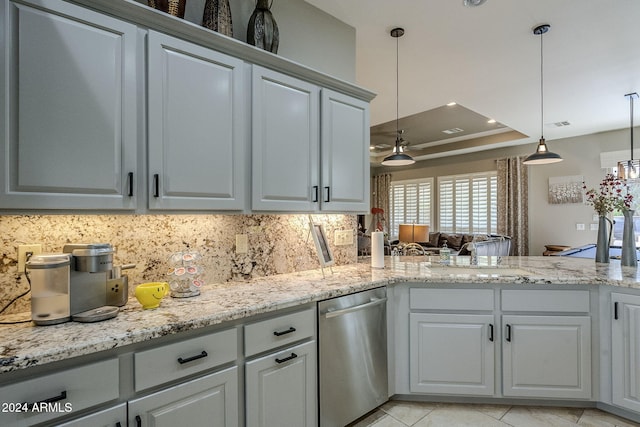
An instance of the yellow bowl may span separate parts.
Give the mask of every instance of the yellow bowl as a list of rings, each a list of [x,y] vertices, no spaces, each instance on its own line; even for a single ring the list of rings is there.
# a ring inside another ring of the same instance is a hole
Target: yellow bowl
[[[162,298],[168,294],[170,289],[169,284],[165,282],[151,282],[138,285],[135,289],[135,297],[143,307],[143,309],[152,309],[158,307]]]

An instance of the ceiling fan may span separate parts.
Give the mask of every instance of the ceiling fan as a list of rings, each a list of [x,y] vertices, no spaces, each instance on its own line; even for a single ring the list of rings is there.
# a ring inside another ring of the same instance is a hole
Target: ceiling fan
[[[396,134],[396,138],[399,142],[399,146],[400,146],[403,152],[410,151],[409,145],[411,144],[410,141],[406,140],[403,136],[405,132],[405,129],[399,129],[398,131],[390,132],[382,132],[389,135]],[[389,153],[393,151],[394,147],[393,143],[382,143],[374,145],[374,151],[379,154],[382,153]]]

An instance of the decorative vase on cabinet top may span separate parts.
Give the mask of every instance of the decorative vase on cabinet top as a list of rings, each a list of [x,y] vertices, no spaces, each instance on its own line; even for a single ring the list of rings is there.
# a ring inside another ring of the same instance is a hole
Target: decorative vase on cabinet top
[[[184,18],[185,10],[186,0],[148,0],[148,4],[149,6],[162,11],[169,14],[180,18]]]
[[[247,43],[268,51],[273,53],[277,53],[279,42],[279,32],[277,24],[270,10],[270,6],[267,0],[258,0],[254,11],[250,18],[247,29]]]
[[[230,5],[228,0],[206,0],[204,8],[203,19],[202,26],[230,37],[233,37],[232,20]]]

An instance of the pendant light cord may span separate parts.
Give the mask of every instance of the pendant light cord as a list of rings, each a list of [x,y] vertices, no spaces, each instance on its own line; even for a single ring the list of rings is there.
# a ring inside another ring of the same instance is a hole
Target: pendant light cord
[[[544,33],[540,33],[540,72],[541,76],[540,80],[541,114],[541,139],[544,140],[543,130],[544,126],[544,89],[543,91],[544,84],[543,61],[543,37]]]
[[[633,129],[634,123],[633,118],[634,114],[633,95],[632,93],[629,97],[630,99],[630,133],[631,155],[631,159],[633,162],[634,150]]]
[[[396,96],[396,153],[400,153],[399,129],[399,37],[396,37]]]

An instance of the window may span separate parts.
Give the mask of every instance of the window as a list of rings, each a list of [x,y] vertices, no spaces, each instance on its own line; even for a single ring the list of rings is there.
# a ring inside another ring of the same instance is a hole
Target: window
[[[399,224],[413,223],[430,225],[433,230],[432,206],[433,204],[432,196],[433,178],[427,178],[429,179],[392,182],[390,188],[390,207],[391,211],[389,215],[389,234],[392,239],[396,239],[398,235]]]
[[[495,172],[438,177],[438,207],[439,224],[438,231],[448,232],[483,233],[497,233],[497,177]]]

